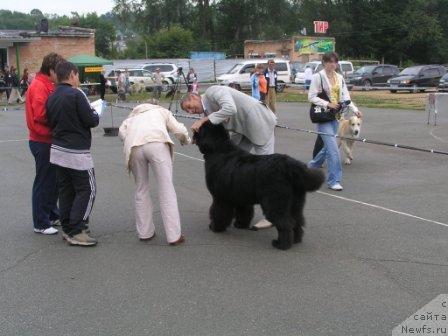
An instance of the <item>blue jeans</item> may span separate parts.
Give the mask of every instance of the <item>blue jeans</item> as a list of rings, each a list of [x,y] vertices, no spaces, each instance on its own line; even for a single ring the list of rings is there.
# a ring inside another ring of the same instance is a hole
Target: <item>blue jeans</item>
[[[327,182],[328,186],[332,186],[336,183],[340,183],[342,179],[342,169],[340,155],[336,137],[321,135],[324,145],[321,151],[310,161],[308,165],[313,168],[318,168],[322,166],[325,160],[327,160],[328,171]],[[338,130],[338,121],[334,119],[334,121],[322,123],[317,124],[317,131],[320,132],[329,134],[336,135]]]
[[[32,192],[32,208],[34,228],[39,229],[45,229],[51,226],[50,221],[59,219],[59,211],[57,205],[58,195],[58,191],[56,171],[56,167],[50,163],[50,150],[51,144],[33,141],[29,140],[29,144],[30,150],[34,157],[36,166],[36,175],[34,181]]]
[[[311,84],[311,80],[306,80],[305,83],[305,90],[309,90]]]

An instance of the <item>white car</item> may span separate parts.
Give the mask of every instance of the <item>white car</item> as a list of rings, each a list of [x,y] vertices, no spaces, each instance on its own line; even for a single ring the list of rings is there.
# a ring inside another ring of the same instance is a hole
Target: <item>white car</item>
[[[177,81],[178,77],[178,68],[175,64],[169,63],[147,63],[142,66],[142,69],[146,70],[152,73],[154,73],[155,72],[157,68],[159,68],[161,73],[165,78],[169,85],[173,84]]]
[[[302,71],[297,72],[294,81],[297,84],[305,84],[305,76],[304,71],[307,66],[311,67],[313,71],[313,73],[317,73],[323,69],[323,65],[321,61],[313,61],[306,63],[305,66]],[[344,77],[353,73],[354,72],[354,68],[352,62],[348,61],[339,61],[338,64],[338,72],[342,74],[343,74]]]
[[[130,85],[136,84],[140,84],[144,86],[147,91],[151,91],[154,85],[153,74],[146,70],[139,68],[135,68],[129,69],[115,69],[110,71],[106,78],[110,82],[110,86],[111,90],[115,93],[117,92],[116,82],[117,78],[117,71],[125,72],[127,70],[129,78]],[[170,85],[166,80],[164,86]]]
[[[239,90],[247,90],[251,88],[250,79],[251,74],[258,64],[262,64],[266,69],[267,65],[268,59],[253,59],[251,60],[246,60],[236,64],[227,73],[217,77],[217,81],[219,85],[224,85],[231,86]],[[275,59],[275,67],[278,75],[277,80],[278,85],[277,89],[280,93],[287,84],[291,83],[291,70],[289,61],[282,59]]]

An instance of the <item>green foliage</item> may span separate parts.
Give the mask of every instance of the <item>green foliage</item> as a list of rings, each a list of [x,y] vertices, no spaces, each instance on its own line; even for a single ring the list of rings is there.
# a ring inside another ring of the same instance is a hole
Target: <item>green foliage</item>
[[[192,48],[194,40],[192,31],[184,29],[179,26],[173,26],[169,28],[161,30],[148,39],[148,55],[152,58],[187,58]]]
[[[95,46],[97,54],[106,58],[116,56],[113,46],[113,42],[115,41],[116,31],[114,24],[110,20],[106,20],[103,16],[99,16],[95,13],[89,13],[81,16],[76,13],[72,13],[72,16],[44,15],[42,13],[39,9],[34,9],[28,14],[17,12],[13,12],[6,10],[0,10],[0,29],[14,29],[29,30],[34,29],[41,19],[45,17],[49,20],[50,29],[54,29],[60,26],[68,26],[73,25],[74,22],[81,27],[95,29]]]
[[[276,39],[297,34],[305,26],[309,35],[313,35],[313,20],[328,20],[331,26],[327,34],[336,38],[336,49],[343,58],[360,59],[374,59],[401,65],[420,63],[448,63],[448,0],[242,0],[115,0],[115,6],[112,12],[101,16],[94,13],[83,15],[73,13],[69,16],[47,15],[51,27],[76,24],[82,27],[96,28],[96,48],[99,55],[106,57],[186,57],[191,50],[224,51],[231,55],[239,55],[243,53],[244,41],[250,39]],[[33,9],[29,14],[0,10],[0,29],[33,29],[43,15],[39,9]],[[112,46],[116,36],[118,30],[128,44],[128,50],[118,54]]]

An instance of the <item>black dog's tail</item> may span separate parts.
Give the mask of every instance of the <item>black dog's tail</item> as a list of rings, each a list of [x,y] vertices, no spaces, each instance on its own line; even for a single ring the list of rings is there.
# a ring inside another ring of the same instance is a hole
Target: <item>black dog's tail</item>
[[[309,168],[303,163],[295,160],[291,160],[290,165],[292,172],[293,178],[293,182],[295,186],[298,190],[305,190],[310,192],[318,190],[325,181],[325,175],[320,169]]]
[[[304,181],[305,187],[307,191],[315,191],[319,189],[324,182],[325,180],[325,175],[321,170],[312,168],[306,168]]]

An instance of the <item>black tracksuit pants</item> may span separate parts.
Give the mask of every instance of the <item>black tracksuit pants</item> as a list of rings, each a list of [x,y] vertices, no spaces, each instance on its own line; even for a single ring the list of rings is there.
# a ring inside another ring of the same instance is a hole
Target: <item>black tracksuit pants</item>
[[[56,166],[59,188],[59,200],[60,218],[63,230],[67,234],[71,236],[75,235],[86,229],[89,221],[89,217],[92,210],[96,194],[96,185],[94,169],[84,170],[77,170]]]

